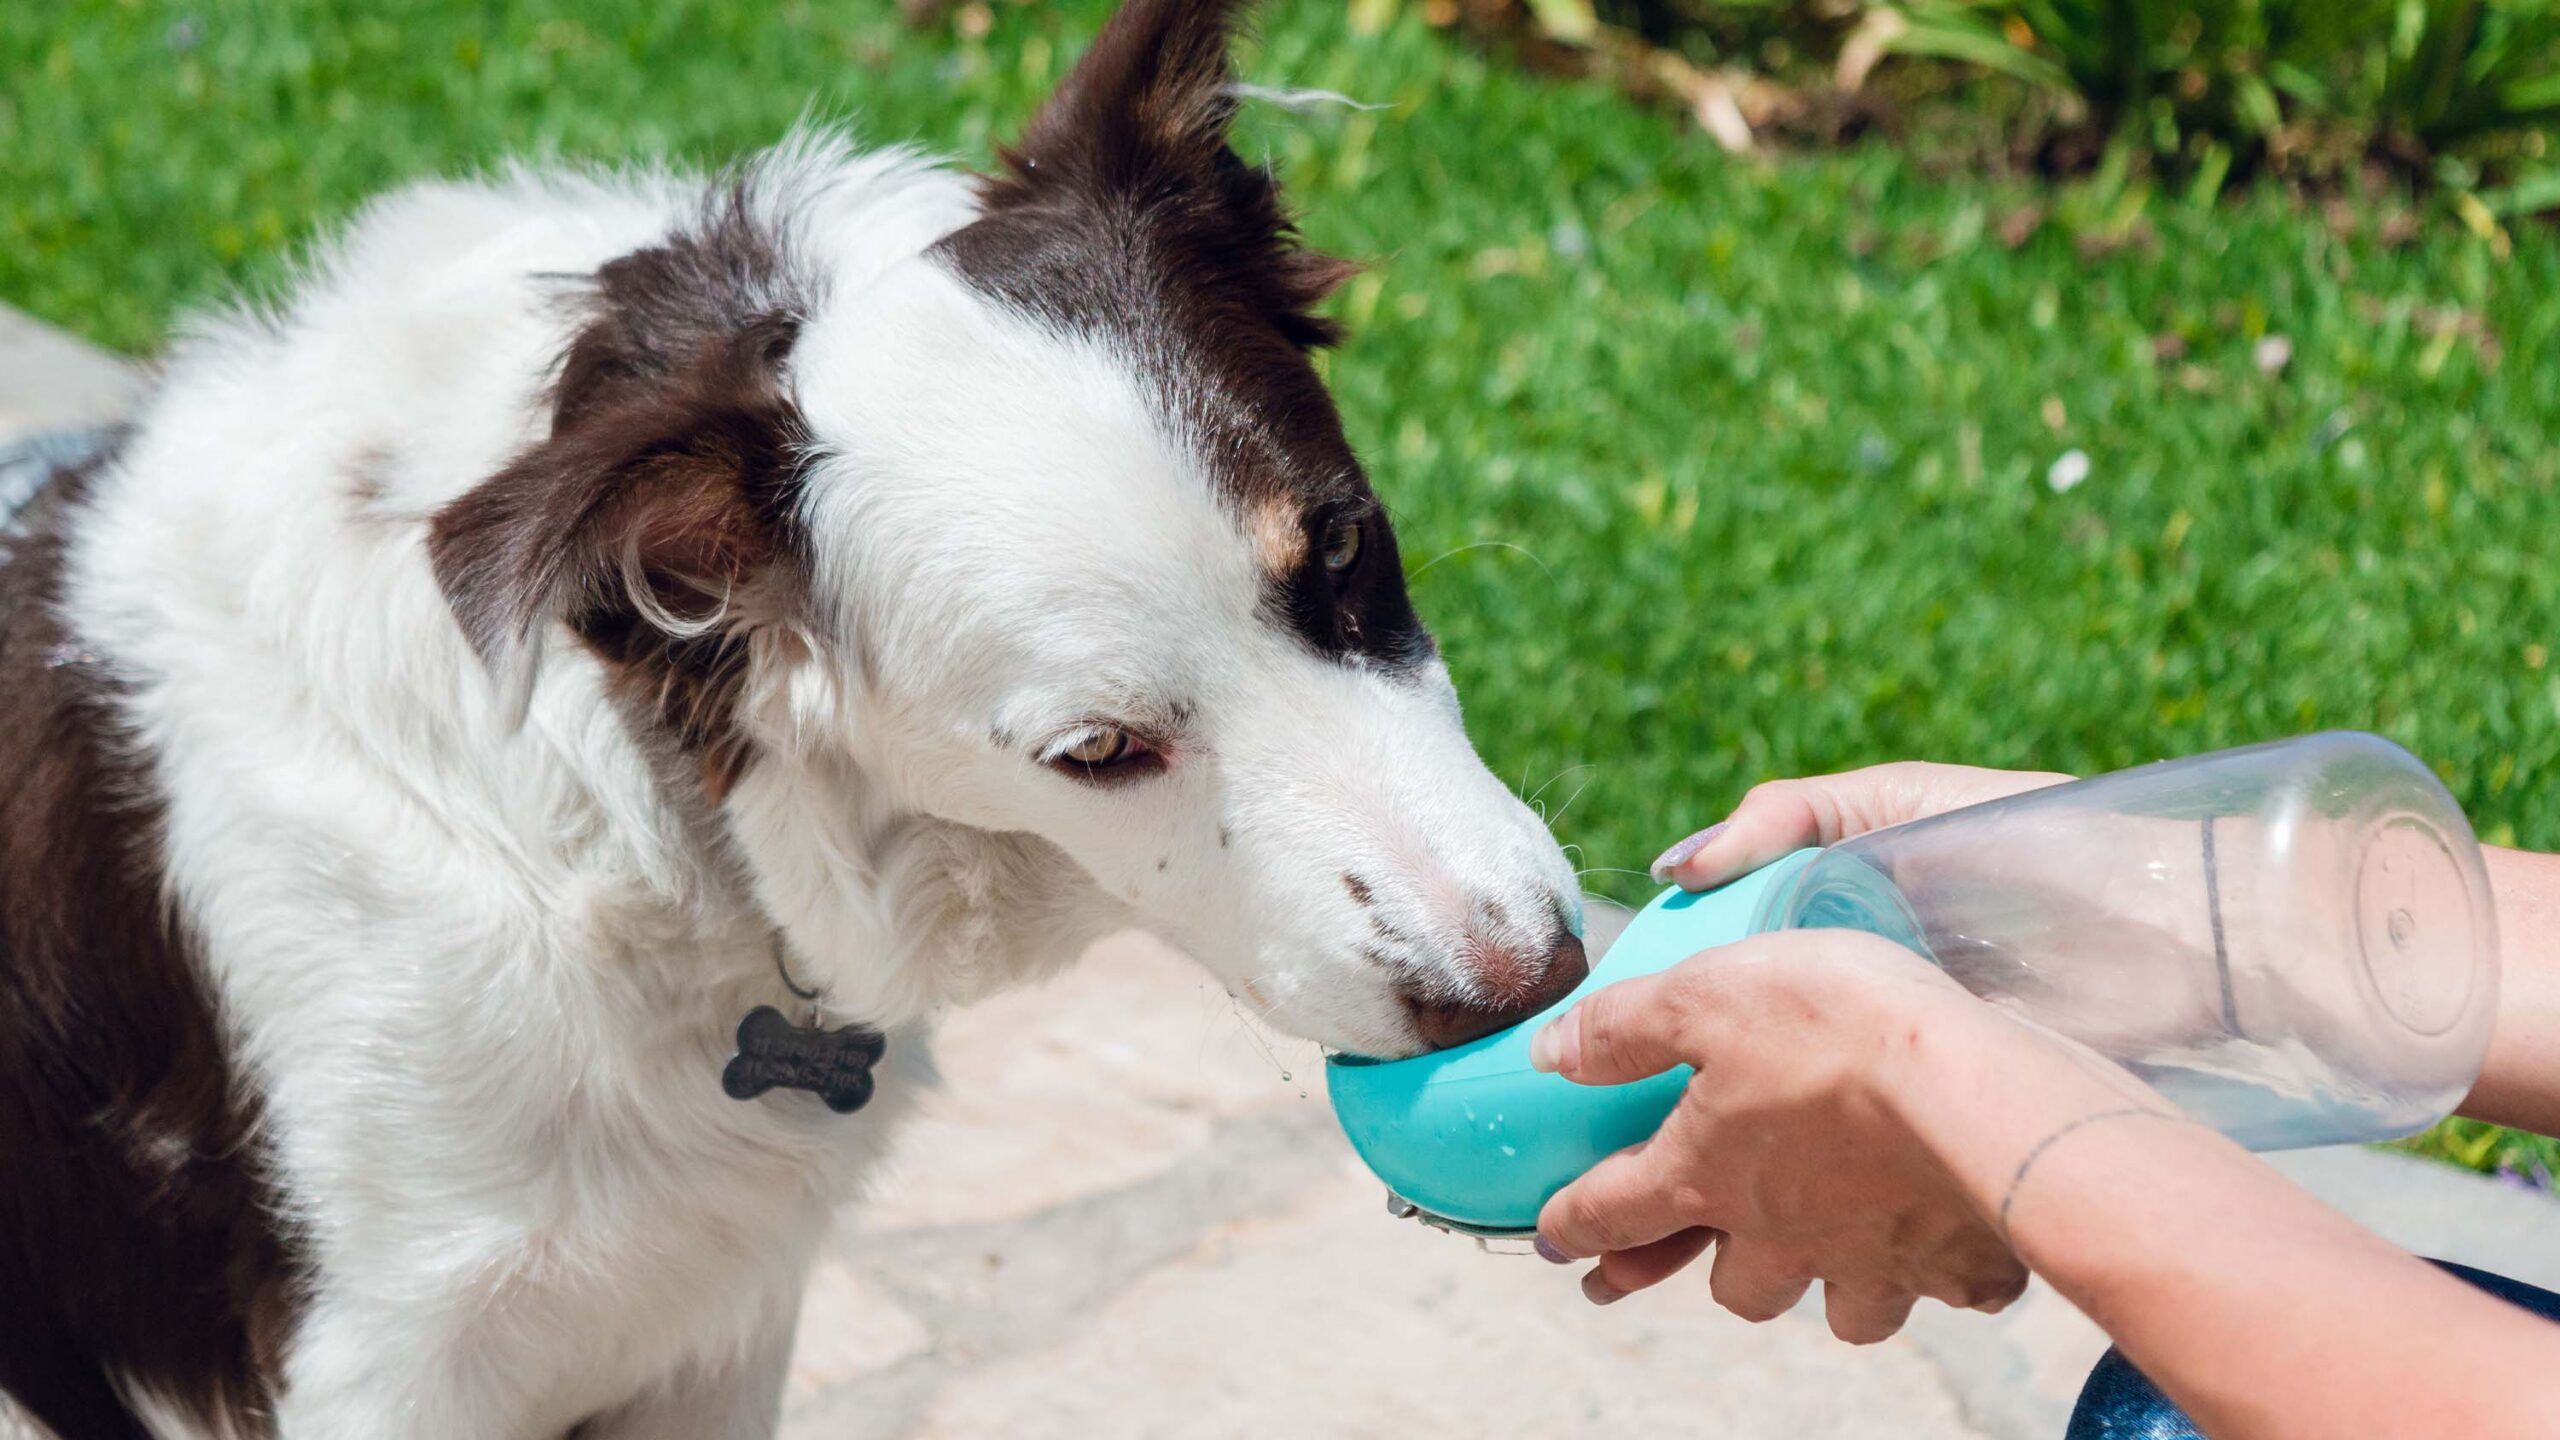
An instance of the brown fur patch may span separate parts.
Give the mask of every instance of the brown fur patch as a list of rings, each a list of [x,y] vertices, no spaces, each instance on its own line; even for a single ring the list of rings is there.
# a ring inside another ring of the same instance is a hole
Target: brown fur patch
[[[1311,545],[1304,516],[1286,497],[1275,495],[1257,502],[1248,515],[1247,525],[1255,547],[1257,559],[1265,575],[1284,580],[1305,566]]]
[[[613,668],[617,694],[695,763],[705,792],[716,805],[753,757],[734,721],[748,671],[748,630],[798,603],[802,547],[791,520],[803,424],[779,374],[801,318],[800,290],[776,240],[750,214],[744,180],[718,194],[698,222],[665,241],[608,263],[594,278],[593,316],[568,347],[555,388],[551,435],[435,516],[428,548],[441,584],[473,646],[494,661],[553,619],[562,620]]]
[[[0,1385],[27,1412],[64,1437],[143,1437],[119,1387],[131,1382],[206,1420],[223,1417],[245,1434],[265,1435],[278,1365],[298,1309],[294,1248],[279,1227],[257,1123],[258,1099],[235,1070],[197,956],[164,898],[159,803],[144,763],[123,742],[111,674],[60,623],[62,529],[80,480],[64,476],[33,503],[0,580],[0,1309]]]
[[[1256,319],[1301,349],[1331,343],[1339,332],[1314,307],[1357,270],[1355,265],[1301,246],[1272,174],[1237,158],[1226,140],[1237,108],[1229,49],[1244,0],[1124,0],[1087,51],[1002,157],[1003,169],[982,186],[993,227],[970,227],[946,244],[967,270],[972,258],[1001,258],[977,274],[1016,300],[1042,308],[1136,298],[1113,288],[1111,271],[1088,276],[1095,284],[1078,296],[1060,290],[1079,256],[1076,230],[1054,222],[1093,216],[1092,201],[1136,226],[1122,236],[1123,248],[1154,262],[1160,278],[1198,289],[1192,300]],[[1044,247],[1007,218],[1044,217],[1053,237]],[[1027,237],[1046,255],[1026,255],[1013,248]]]
[[[1336,339],[1336,327],[1315,308],[1354,268],[1302,245],[1271,173],[1240,160],[1227,141],[1236,106],[1227,46],[1242,6],[1237,0],[1126,0],[983,187],[985,214],[939,244],[935,252],[981,292],[1069,331],[1112,339],[1143,368],[1210,466],[1222,497],[1258,541],[1263,510],[1286,510],[1316,533],[1338,517],[1374,517],[1366,556],[1350,575],[1329,576],[1303,554],[1294,568],[1266,572],[1265,611],[1320,652],[1406,666],[1428,659],[1433,649],[1409,605],[1391,533],[1308,353]]]

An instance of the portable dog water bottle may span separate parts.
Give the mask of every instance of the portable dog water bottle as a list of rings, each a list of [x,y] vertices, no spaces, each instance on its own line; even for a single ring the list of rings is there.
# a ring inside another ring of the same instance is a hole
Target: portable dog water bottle
[[[2494,912],[2478,847],[2459,807],[2421,762],[2378,736],[2333,732],[2143,767],[2010,797],[1792,855],[1710,893],[1665,892],[1637,915],[1573,995],[1532,1020],[1451,1050],[1385,1063],[1336,1056],[1327,1067],[1329,1097],[1353,1147],[1390,1188],[1393,1212],[1480,1237],[1527,1234],[1546,1198],[1608,1154],[1652,1133],[1691,1077],[1685,1068],[1621,1087],[1582,1086],[1530,1069],[1529,1038],[1585,994],[1759,932],[1850,927],[1886,937],[1937,963],[1968,989],[2119,1062],[2198,1119],[2261,1151],[2412,1134],[2450,1112],[2477,1078],[2488,1044],[2497,980]]]

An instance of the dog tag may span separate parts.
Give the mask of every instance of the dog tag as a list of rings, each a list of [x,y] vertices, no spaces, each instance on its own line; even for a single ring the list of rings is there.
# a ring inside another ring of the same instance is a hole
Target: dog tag
[[[874,1092],[873,1066],[885,1055],[885,1037],[878,1031],[857,1024],[835,1029],[794,1023],[772,1006],[759,1006],[746,1015],[736,1030],[736,1054],[728,1061],[722,1076],[723,1091],[735,1100],[751,1100],[776,1087],[816,1093],[835,1114],[850,1114],[862,1108]]]

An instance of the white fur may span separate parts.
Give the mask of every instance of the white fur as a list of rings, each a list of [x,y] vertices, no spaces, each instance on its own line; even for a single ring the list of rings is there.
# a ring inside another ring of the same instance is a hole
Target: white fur
[[[585,1416],[613,1437],[769,1434],[802,1275],[823,1228],[929,1077],[923,1023],[933,1011],[1065,963],[1089,938],[1131,921],[1165,931],[1289,1029],[1363,1050],[1410,1050],[1415,1040],[1339,877],[1354,870],[1460,992],[1466,895],[1498,895],[1523,925],[1573,888],[1553,843],[1471,753],[1443,674],[1403,679],[1317,659],[1258,616],[1252,545],[1131,359],[1043,329],[973,293],[923,251],[974,211],[964,180],[914,158],[796,139],[756,190],[823,287],[790,366],[817,448],[806,505],[830,612],[806,629],[759,634],[748,716],[760,756],[716,817],[670,801],[590,656],[562,631],[524,656],[519,698],[469,649],[424,558],[425,521],[545,431],[544,382],[575,321],[559,282],[663,236],[697,203],[698,184],[664,175],[531,175],[411,188],[370,208],[279,315],[217,321],[184,343],[142,428],[77,525],[67,612],[77,635],[133,684],[127,718],[166,795],[172,898],[201,946],[241,1063],[263,1094],[282,1189],[315,1271],[280,1410],[286,1440],[555,1436]],[[716,1083],[736,1019],[755,1003],[786,1003],[770,959],[777,929],[802,980],[825,984],[833,1013],[891,1029],[876,1100],[847,1119],[798,1094],[733,1103]],[[1170,712],[1192,716],[1165,775],[1125,788],[1081,786],[1039,765],[1036,746],[1081,719]]]

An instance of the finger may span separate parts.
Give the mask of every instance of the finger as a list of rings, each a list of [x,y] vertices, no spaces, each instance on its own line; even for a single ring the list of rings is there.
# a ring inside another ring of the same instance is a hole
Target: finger
[[[1696,1060],[1684,1032],[1694,996],[1687,993],[1705,982],[1686,965],[1613,984],[1586,997],[1531,1037],[1531,1066],[1588,1086],[1627,1084]]]
[[[1920,1287],[1920,1294],[1954,1308],[1997,1313],[2016,1301],[2029,1285],[2029,1270],[2013,1256],[2004,1251],[1975,1257],[1949,1268],[1938,1278]]]
[[[1599,1263],[1583,1278],[1582,1287],[1587,1298],[1604,1305],[1657,1284],[1691,1264],[1715,1239],[1718,1233],[1706,1227],[1692,1227],[1643,1246],[1605,1253],[1599,1257]]]
[[[1820,843],[1820,816],[1807,789],[1813,781],[1779,779],[1756,785],[1723,821],[1674,845],[1654,860],[1654,880],[1688,889],[1711,889],[1790,852]]]
[[[1825,1310],[1830,1329],[1838,1339],[1854,1345],[1877,1344],[1898,1332],[1908,1318],[1917,1297],[1907,1293],[1852,1288],[1836,1283],[1825,1283]]]
[[[1678,846],[1657,862],[1656,878],[1694,890],[1712,888],[1809,845],[1829,845],[1865,833],[1954,808],[2067,781],[2069,776],[2042,772],[2014,772],[1915,762],[1897,762],[1832,775],[1768,781],[1752,789],[1725,823],[1683,857]]]
[[[1572,1260],[1646,1247],[1695,1225],[1696,1192],[1665,1172],[1681,1158],[1656,1140],[1613,1154],[1548,1200],[1540,1213],[1537,1231],[1548,1247]]]
[[[2024,1266],[2016,1266],[2013,1274],[1984,1287],[1976,1292],[1977,1297],[1967,1308],[1987,1314],[1999,1314],[2023,1296],[2029,1284],[2029,1273]]]
[[[1695,891],[1715,887],[1805,846],[1831,843],[1858,831],[1845,829],[1865,781],[1861,771],[1846,775],[1765,782],[1751,789],[1733,813],[1684,856],[1678,846],[1656,861],[1654,877]]]
[[[1973,1309],[1994,1313],[2014,1302],[2029,1285],[2030,1273],[2024,1263],[1990,1231],[1977,1229],[1947,1237],[1938,1243],[1910,1246],[1905,1253],[1906,1266],[1893,1282],[1954,1309]]]
[[[1766,1246],[1728,1238],[1718,1246],[1710,1274],[1711,1296],[1728,1311],[1755,1323],[1773,1320],[1794,1307],[1810,1288],[1811,1278]]]

